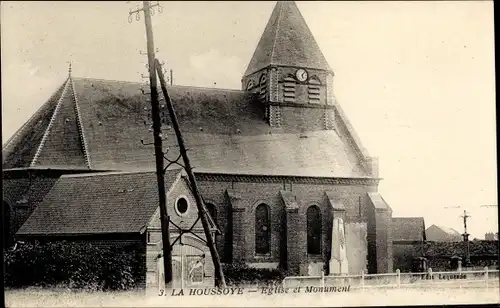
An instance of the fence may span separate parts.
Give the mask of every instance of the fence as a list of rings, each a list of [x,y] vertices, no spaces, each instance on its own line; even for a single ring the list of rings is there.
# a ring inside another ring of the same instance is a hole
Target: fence
[[[464,270],[449,272],[433,272],[431,268],[427,272],[409,273],[402,273],[398,270],[394,273],[372,274],[364,274],[364,271],[357,275],[334,275],[326,276],[323,274],[320,276],[300,276],[286,277],[282,283],[284,288],[303,287],[333,287],[350,286],[350,289],[391,288],[456,288],[469,287],[482,288],[499,287],[499,270],[491,270],[486,267],[482,270]]]

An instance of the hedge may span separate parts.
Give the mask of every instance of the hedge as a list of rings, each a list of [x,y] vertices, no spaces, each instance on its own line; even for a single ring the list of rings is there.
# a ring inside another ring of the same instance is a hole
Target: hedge
[[[123,290],[135,288],[139,282],[137,277],[141,277],[143,267],[140,263],[143,259],[133,247],[126,247],[120,249],[96,246],[86,242],[73,242],[59,241],[46,243],[35,242],[18,245],[15,250],[5,251],[4,256],[5,273],[4,278],[5,286],[15,288],[31,286],[54,287],[65,287],[73,289],[102,290]]]
[[[247,265],[243,263],[234,263],[230,264],[223,264],[223,271],[227,285],[231,285],[254,284],[269,284],[274,282],[281,281],[286,276],[286,272],[284,270],[278,269],[252,268]]]

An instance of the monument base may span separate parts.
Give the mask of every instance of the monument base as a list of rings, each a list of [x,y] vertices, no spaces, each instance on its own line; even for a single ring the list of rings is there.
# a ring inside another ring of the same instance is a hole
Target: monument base
[[[329,263],[329,267],[330,271],[329,270],[330,275],[343,274],[348,274],[348,261],[346,260],[340,261],[335,259],[331,259]]]

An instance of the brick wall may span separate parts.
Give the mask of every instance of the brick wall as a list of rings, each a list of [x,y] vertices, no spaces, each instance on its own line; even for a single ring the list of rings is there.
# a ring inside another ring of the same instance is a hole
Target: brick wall
[[[236,243],[233,248],[232,259],[236,261],[241,258],[250,263],[263,263],[276,262],[287,265],[297,271],[299,263],[321,261],[327,262],[330,257],[331,235],[331,218],[328,213],[330,209],[328,201],[325,195],[325,191],[330,191],[345,205],[346,230],[348,238],[353,242],[351,250],[352,258],[356,258],[352,266],[356,271],[366,263],[366,225],[368,218],[368,199],[366,193],[376,191],[377,186],[373,184],[338,185],[330,184],[311,184],[275,181],[268,177],[267,182],[231,181],[225,181],[198,180],[200,190],[205,199],[216,205],[218,214],[217,220],[223,234],[217,246],[222,258],[226,262],[231,259],[226,248]],[[265,203],[269,206],[271,214],[271,255],[264,257],[255,255],[255,243],[254,232],[255,224],[254,209],[261,203]],[[307,235],[305,214],[308,206],[316,204],[321,209],[322,217],[322,256],[307,256],[307,248],[306,244]],[[286,211],[280,195],[280,190],[291,191],[296,196],[299,207],[295,216]],[[225,194],[227,188],[240,197],[238,213],[232,213],[231,205]],[[231,240],[227,232],[232,229],[226,217],[233,217],[232,236]],[[297,250],[287,247],[288,243],[297,244]]]
[[[376,208],[372,204],[368,208],[367,242],[368,246],[368,273],[384,273],[393,271],[393,248],[391,228],[392,209],[384,209]]]
[[[325,118],[325,110],[316,108],[305,108],[284,106],[280,106],[281,110],[281,126],[286,129],[289,129],[293,131],[308,131],[325,130],[324,116]]]
[[[324,71],[311,69],[307,69],[309,79],[312,78],[316,78],[321,83],[320,90],[320,104],[326,104],[326,96],[327,90],[326,86],[327,82],[327,73]],[[283,99],[283,83],[285,78],[289,76],[295,78],[295,75],[298,68],[294,67],[278,67],[279,77],[278,82],[280,83],[278,97]],[[303,83],[296,81],[297,88],[296,92],[295,101],[300,104],[309,104],[309,100],[307,88],[307,81]],[[300,87],[300,85],[304,85],[304,87]],[[280,99],[279,101],[281,102],[284,100]]]
[[[279,104],[270,106],[267,118],[271,127],[283,127],[295,131],[334,129],[334,122],[335,116],[333,112],[322,109],[308,108],[312,105],[316,106],[327,105],[327,96],[333,93],[331,89],[327,88],[332,75],[320,70],[308,69],[309,80],[301,82],[295,79],[296,67],[274,67],[267,70],[270,73],[267,80],[269,96],[262,103],[273,102]],[[267,69],[264,69],[242,78],[242,89],[246,90],[249,84],[255,85],[248,91],[255,92],[259,92],[259,81],[260,77]],[[284,82],[295,84],[293,102],[294,106],[287,106],[284,102]],[[308,82],[312,79],[319,81],[319,100],[310,101],[309,88]],[[285,78],[291,79],[286,82]]]

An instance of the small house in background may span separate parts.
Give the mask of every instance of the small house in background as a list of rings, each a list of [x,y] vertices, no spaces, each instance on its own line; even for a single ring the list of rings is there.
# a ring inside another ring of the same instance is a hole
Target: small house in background
[[[422,251],[424,242],[426,241],[425,226],[424,217],[393,217],[392,221],[393,251],[393,259],[394,269],[398,269],[403,272],[415,271],[414,267],[418,258],[423,257]]]
[[[499,232],[493,233],[494,232],[489,232],[485,234],[485,240],[488,241],[497,241],[499,240],[498,233]]]
[[[442,226],[432,225],[425,231],[427,240],[429,241],[440,242],[459,242],[463,240],[462,235],[457,231],[451,228],[444,227]]]

